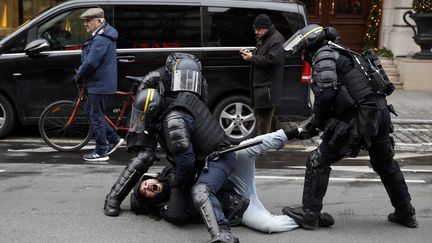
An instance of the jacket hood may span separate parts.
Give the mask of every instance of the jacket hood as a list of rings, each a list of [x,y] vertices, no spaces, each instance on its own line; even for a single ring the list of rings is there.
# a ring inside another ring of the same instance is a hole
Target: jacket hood
[[[118,39],[118,32],[111,26],[107,23],[105,23],[105,24],[99,32],[98,30],[98,34],[99,34],[103,36],[107,37],[115,41]]]

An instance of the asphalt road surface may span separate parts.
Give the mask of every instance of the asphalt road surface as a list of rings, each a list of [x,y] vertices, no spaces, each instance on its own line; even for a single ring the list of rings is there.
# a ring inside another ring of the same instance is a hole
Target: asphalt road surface
[[[157,221],[146,216],[138,216],[130,212],[129,199],[124,201],[122,215],[114,218],[105,216],[102,211],[105,196],[130,157],[122,147],[111,156],[111,161],[104,163],[84,163],[81,158],[84,151],[73,153],[61,153],[48,148],[39,139],[14,139],[0,140],[0,242],[206,242],[210,238],[203,224],[175,226],[163,221]],[[284,233],[266,234],[243,227],[232,228],[233,233],[240,238],[240,242],[431,242],[432,234],[432,177],[431,154],[398,154],[416,210],[420,228],[410,229],[387,222],[387,215],[392,209],[389,199],[377,176],[368,165],[366,156],[351,160],[345,160],[333,167],[328,191],[324,201],[324,210],[335,217],[336,223],[332,227],[312,232],[299,229]],[[256,183],[260,198],[269,211],[279,215],[284,205],[299,205],[301,200],[306,152],[295,150],[273,151],[260,158],[257,164]],[[163,159],[149,173],[156,173],[166,163]]]

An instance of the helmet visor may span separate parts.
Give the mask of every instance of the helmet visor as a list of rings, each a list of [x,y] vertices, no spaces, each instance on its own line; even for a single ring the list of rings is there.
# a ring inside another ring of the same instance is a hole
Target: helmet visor
[[[198,93],[196,94],[201,95],[202,77],[200,72],[192,70],[176,70],[173,74],[173,76],[171,86],[171,90],[174,91],[188,91]]]
[[[130,123],[129,132],[142,133],[146,131],[146,113],[138,109],[136,109],[132,104],[131,116]]]
[[[298,31],[290,37],[283,45],[284,50],[287,51],[291,54],[295,54],[297,51],[297,46],[303,38],[303,35],[299,32],[301,31]]]

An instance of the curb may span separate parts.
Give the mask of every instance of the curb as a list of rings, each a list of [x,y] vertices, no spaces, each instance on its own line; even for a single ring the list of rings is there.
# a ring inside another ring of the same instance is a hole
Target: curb
[[[426,119],[392,119],[392,122],[395,124],[432,124],[432,120]]]

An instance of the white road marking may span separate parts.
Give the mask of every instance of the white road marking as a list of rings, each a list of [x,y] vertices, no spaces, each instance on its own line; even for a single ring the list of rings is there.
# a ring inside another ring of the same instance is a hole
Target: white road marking
[[[394,143],[398,146],[415,146],[413,147],[420,146],[432,146],[432,143]]]
[[[332,170],[335,171],[346,171],[350,172],[369,173],[375,173],[372,168],[371,168],[367,166],[332,166]],[[415,169],[401,168],[401,171],[404,172],[415,172],[413,173],[419,172],[428,173],[432,173],[432,169]],[[287,168],[298,169],[305,169],[305,166],[290,166]]]
[[[330,181],[334,181],[353,182],[381,182],[381,180],[379,179],[375,179],[355,178],[338,178],[330,177]],[[255,178],[260,179],[267,179],[286,180],[304,180],[304,177],[290,176],[255,176]],[[405,179],[406,183],[426,183],[426,181],[422,180],[411,180]]]
[[[8,149],[8,152],[34,152],[38,153],[55,152],[60,152],[57,150],[47,146],[43,146],[43,147],[32,148],[22,149]],[[89,150],[94,149],[94,145],[87,145],[80,149],[81,150]]]
[[[392,119],[392,122],[395,124],[431,124],[432,122],[432,120],[428,119]]]
[[[13,138],[9,139],[3,139],[2,142],[23,142],[40,143],[44,143],[44,141],[40,138]]]
[[[416,131],[424,132],[428,132],[432,131],[432,129],[416,128],[399,128],[395,129],[396,132],[401,131],[409,131],[418,132]]]
[[[0,172],[5,172],[7,170],[0,170]]]
[[[410,158],[421,157],[425,157],[432,156],[432,153],[396,153],[396,156],[395,154],[394,159],[401,159]],[[368,155],[366,156],[359,156],[355,158],[347,158],[345,159],[352,160],[369,160],[369,156]]]

